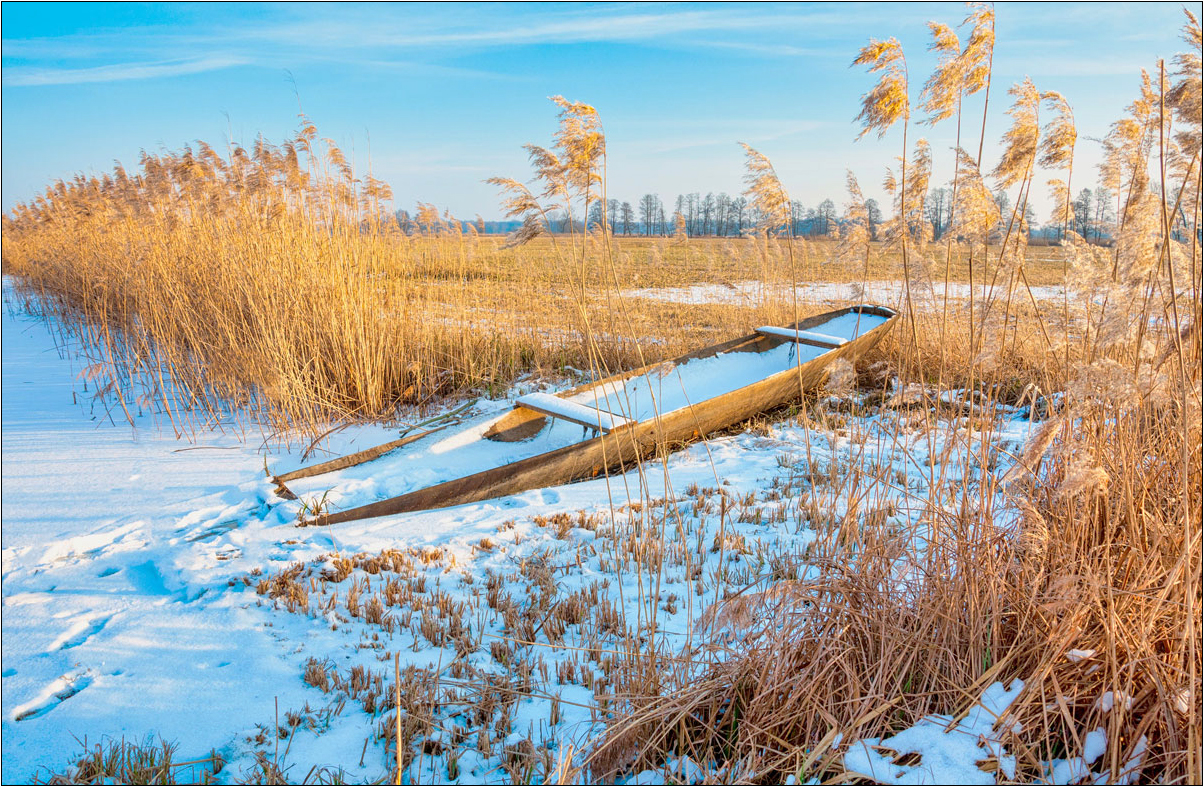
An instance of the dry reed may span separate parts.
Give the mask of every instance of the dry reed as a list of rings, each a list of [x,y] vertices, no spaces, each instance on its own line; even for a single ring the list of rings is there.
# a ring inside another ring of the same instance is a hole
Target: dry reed
[[[1171,216],[1201,188],[1198,154],[1175,143],[1198,140],[1200,81],[1187,54],[1174,87],[1144,79],[1141,96],[1111,134],[1104,178],[1125,196],[1115,250],[1091,247],[1071,232],[1065,244],[1072,302],[1041,305],[1011,296],[1026,279],[1022,206],[1040,150],[1047,166],[1070,169],[1074,122],[1060,95],[1044,94],[1057,113],[1040,144],[1036,110],[1041,96],[1031,84],[1020,85],[997,179],[1020,187],[1016,213],[999,217],[974,160],[961,152],[956,225],[971,248],[1000,232],[984,300],[942,316],[939,308],[912,311],[917,328],[894,333],[890,363],[903,377],[937,383],[932,398],[963,385],[975,388],[986,411],[1023,400],[1031,382],[1058,392],[1045,426],[1007,476],[965,442],[967,461],[978,469],[948,483],[950,500],[918,499],[932,537],[917,549],[913,533],[893,534],[869,527],[811,557],[818,579],[776,583],[716,612],[741,632],[745,646],[704,666],[667,672],[666,690],[656,697],[636,697],[590,761],[598,776],[659,765],[666,756],[689,756],[732,779],[771,783],[790,777],[846,781],[840,742],[888,734],[932,713],[962,713],[993,682],[1021,678],[1026,685],[1011,713],[1017,725],[999,731],[1019,762],[1017,781],[1041,780],[1050,761],[1082,754],[1086,733],[1101,729],[1107,738],[1107,755],[1096,767],[1112,781],[1198,783],[1201,777],[1201,384],[1199,207],[1194,203],[1187,238],[1171,234]],[[883,129],[903,114],[902,86],[881,83],[865,97],[866,130]],[[874,497],[886,481],[869,477],[848,489],[846,505]],[[906,232],[906,189],[898,188],[896,232]],[[857,61],[875,63],[887,46],[873,41]],[[1190,13],[1185,39],[1199,43],[1199,23]],[[977,428],[995,430],[990,416]]]

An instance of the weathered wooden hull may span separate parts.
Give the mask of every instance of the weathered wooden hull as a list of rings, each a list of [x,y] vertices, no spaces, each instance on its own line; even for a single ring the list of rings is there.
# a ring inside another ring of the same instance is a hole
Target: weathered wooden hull
[[[413,511],[447,507],[511,495],[531,489],[595,477],[607,472],[625,472],[644,458],[671,450],[801,397],[802,393],[822,386],[832,362],[841,357],[851,361],[873,347],[890,331],[897,319],[895,311],[871,305],[829,312],[800,321],[791,327],[806,330],[850,312],[886,317],[887,321],[841,346],[792,368],[725,394],[569,446],[377,502],[312,518],[303,525],[326,525]],[[513,411],[485,435],[491,439],[516,441],[527,438],[542,429],[545,416],[520,408]],[[782,339],[753,334],[680,357],[666,363],[679,363],[724,352],[762,352],[784,343]],[[583,385],[561,394],[565,397],[613,382],[620,382],[649,371],[642,368]]]

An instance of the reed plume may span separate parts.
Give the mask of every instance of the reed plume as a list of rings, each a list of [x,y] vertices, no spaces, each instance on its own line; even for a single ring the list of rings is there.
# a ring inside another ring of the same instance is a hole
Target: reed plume
[[[957,210],[960,168],[957,164],[956,153],[961,148],[962,98],[981,89],[989,77],[989,61],[984,75],[981,62],[984,49],[984,33],[971,33],[975,43],[973,52],[968,41],[966,49],[962,50],[959,38],[952,28],[942,23],[930,21],[928,25],[932,39],[928,50],[938,53],[938,67],[926,82],[921,98],[923,107],[930,115],[925,122],[931,125],[956,115],[955,144],[955,164],[951,198],[953,211]],[[942,300],[942,334],[947,329],[950,274],[954,253],[954,236],[951,232],[947,238],[945,254],[944,293]],[[944,380],[945,353],[942,347],[939,379]],[[974,261],[972,247],[969,262],[971,285],[973,281]],[[990,36],[993,43],[993,20]],[[951,217],[950,224],[954,224],[957,218]]]
[[[1198,238],[1201,207],[1201,147],[1204,142],[1204,118],[1202,114],[1201,79],[1202,68],[1201,53],[1202,36],[1200,20],[1189,9],[1183,8],[1187,20],[1182,29],[1182,37],[1189,47],[1187,51],[1177,54],[1173,60],[1176,67],[1173,76],[1177,79],[1166,93],[1166,102],[1180,125],[1174,136],[1176,149],[1169,152],[1168,165],[1175,182],[1180,183],[1179,210],[1175,212],[1175,220],[1181,234]],[[1195,188],[1188,188],[1194,179],[1196,183]]]
[[[587,201],[596,200],[602,181],[601,164],[606,152],[605,137],[597,110],[590,105],[580,102],[572,102],[559,95],[550,98],[560,109],[559,116],[560,124],[554,135],[555,147],[561,153],[560,172],[571,186]]]
[[[746,161],[745,166],[746,170],[744,178],[747,187],[744,193],[758,220],[758,228],[767,233],[777,232],[784,229],[788,232],[791,225],[791,205],[789,196],[777,175],[772,164],[768,158],[748,145],[740,143],[745,152]]]
[[[859,53],[851,65],[865,65],[870,73],[883,73],[873,88],[862,97],[862,110],[854,120],[862,125],[858,139],[875,130],[881,139],[895,122],[901,119],[905,121],[910,117],[910,106],[906,62],[900,43],[893,37],[885,41],[872,40]]]
[[[675,211],[674,216],[674,240],[678,243],[684,243],[688,238],[687,226],[685,216],[679,211]]]
[[[1183,151],[1198,151],[1201,146],[1201,136],[1204,125],[1204,110],[1202,106],[1202,59],[1201,52],[1204,42],[1200,19],[1185,6],[1183,10],[1187,20],[1182,29],[1182,38],[1188,45],[1187,51],[1177,54],[1172,61],[1176,67],[1174,75],[1178,79],[1166,94],[1166,103],[1174,112],[1176,118],[1182,126],[1175,140]]]
[[[995,40],[995,15],[993,4],[983,3],[967,3],[971,11],[962,23],[971,27],[971,33],[961,56],[961,64],[964,95],[969,96],[982,91],[984,95],[983,117],[978,152],[976,161],[981,168],[989,100]]]
[[[932,125],[960,113],[961,98],[970,86],[966,73],[967,60],[962,54],[958,37],[955,31],[946,24],[930,21],[928,25],[932,39],[928,49],[938,54],[937,68],[925,83],[920,98],[922,109],[930,114],[923,122]]]
[[[1139,199],[1148,186],[1148,169],[1146,164],[1156,137],[1158,118],[1155,109],[1158,99],[1147,71],[1143,69],[1141,73],[1140,96],[1126,107],[1127,115],[1114,122],[1104,140],[1104,158],[1100,165],[1101,179],[1109,189],[1115,191],[1124,206],[1133,199]],[[1126,222],[1127,207],[1123,207],[1119,212],[1120,229]]]
[[[1057,224],[1063,237],[1068,233],[1075,231],[1068,225],[1073,208],[1072,203],[1073,199],[1067,182],[1060,178],[1050,178],[1047,183],[1052,204],[1050,212],[1050,221]]]
[[[954,209],[954,222],[950,231],[956,235],[966,237],[972,243],[979,240],[986,249],[991,234],[1000,224],[1001,218],[999,205],[988,187],[975,159],[959,147],[958,152],[958,177],[962,184]]]
[[[1055,185],[1054,199],[1055,209],[1051,216],[1062,226],[1063,232],[1069,223],[1071,213],[1070,200],[1074,153],[1077,137],[1077,133],[1072,109],[1068,101],[1058,91],[1045,91],[1040,98],[1054,113],[1052,119],[1046,123],[1040,145],[1039,166],[1052,169],[1067,169],[1067,178],[1060,191]]]
[[[1008,92],[1016,98],[1013,104],[1006,112],[1012,119],[1012,123],[1001,140],[1004,150],[1000,161],[992,173],[1001,188],[1009,188],[1018,183],[1023,184],[1028,178],[1036,161],[1040,134],[1038,115],[1041,96],[1030,79],[1026,77],[1024,81],[1016,84]],[[1019,198],[1016,203],[1018,211],[1021,205]]]
[[[868,275],[870,252],[870,234],[867,210],[864,197],[857,180],[852,171],[848,170],[846,174],[846,186],[849,197],[841,224],[837,258],[843,263],[850,264],[857,261],[863,262],[863,281],[868,280]]]
[[[903,120],[901,176],[901,184],[898,191],[901,210],[906,211],[908,190],[907,179],[908,123],[910,116],[910,100],[906,60],[901,45],[895,37],[883,41],[873,40],[860,50],[852,65],[864,65],[871,74],[881,72],[879,79],[873,88],[862,97],[862,110],[854,120],[862,125],[858,140],[873,129],[881,139],[897,120]],[[904,269],[907,309],[915,346],[919,345],[914,306],[910,285],[912,274],[908,248],[907,217],[902,211],[898,216],[899,227],[902,231],[899,235]]]

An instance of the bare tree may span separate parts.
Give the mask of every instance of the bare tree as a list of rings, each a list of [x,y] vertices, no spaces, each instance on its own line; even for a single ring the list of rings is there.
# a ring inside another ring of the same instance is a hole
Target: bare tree
[[[651,236],[653,230],[653,226],[658,217],[659,198],[652,194],[646,194],[639,200],[639,216],[645,235]]]
[[[586,229],[592,228],[596,229],[605,226],[605,216],[603,203],[600,201],[595,201],[590,206],[586,222]]]
[[[736,235],[741,235],[748,218],[748,209],[746,197],[740,196],[733,199],[732,204],[732,215],[736,223],[735,232]]]
[[[614,232],[617,225],[620,208],[620,202],[616,199],[607,199],[607,207],[608,223],[612,232]]]
[[[1076,232],[1085,239],[1089,239],[1089,233],[1093,223],[1092,217],[1093,195],[1091,189],[1083,188],[1072,203],[1073,227]]]
[[[1094,191],[1095,205],[1095,210],[1092,224],[1095,230],[1097,243],[1102,242],[1103,232],[1107,229],[1110,236],[1115,217],[1113,195],[1107,188],[1100,186]]]
[[[925,216],[932,226],[932,236],[934,240],[940,239],[948,228],[951,219],[952,203],[949,189],[942,187],[938,187],[929,192],[925,205]]]
[[[866,200],[865,204],[867,216],[868,228],[872,239],[876,240],[878,235],[878,227],[882,224],[883,218],[880,207],[875,199],[871,198]]]
[[[1006,216],[1011,208],[1011,201],[1009,196],[1005,190],[1001,188],[994,193],[994,198],[999,210],[1001,216]]]
[[[571,213],[564,210],[560,210],[550,214],[549,219],[550,229],[552,232],[565,233],[573,232],[578,225],[578,223]]]
[[[726,193],[721,193],[716,197],[715,204],[715,234],[721,236],[725,235],[727,231],[727,221],[730,208],[730,199]]]
[[[836,226],[837,214],[837,209],[834,203],[831,199],[824,199],[817,207],[815,211],[816,227],[818,233],[826,236],[831,233]]]
[[[803,225],[807,215],[807,211],[801,202],[797,200],[791,200],[790,206],[791,224],[791,231],[794,236],[801,236],[803,233]]]

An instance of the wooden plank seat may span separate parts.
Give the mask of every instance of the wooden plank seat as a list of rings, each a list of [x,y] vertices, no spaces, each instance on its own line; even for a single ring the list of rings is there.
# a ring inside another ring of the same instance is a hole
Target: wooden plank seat
[[[763,326],[756,329],[757,333],[766,336],[788,340],[831,349],[835,349],[848,344],[848,340],[827,334],[811,331],[799,330],[774,326]]]
[[[516,399],[516,407],[523,407],[553,417],[579,424],[608,434],[615,429],[633,424],[635,421],[597,408],[566,400],[552,395],[541,393],[531,393]]]

